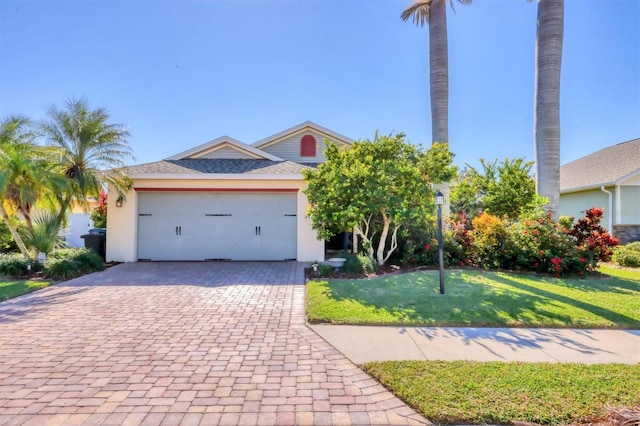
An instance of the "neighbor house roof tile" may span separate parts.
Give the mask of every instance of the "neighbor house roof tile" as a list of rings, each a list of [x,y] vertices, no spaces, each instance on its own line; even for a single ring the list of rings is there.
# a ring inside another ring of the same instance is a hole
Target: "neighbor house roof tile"
[[[620,180],[640,170],[640,139],[636,139],[611,146],[561,166],[560,171],[560,190],[566,192],[575,189],[585,189],[614,184]]]

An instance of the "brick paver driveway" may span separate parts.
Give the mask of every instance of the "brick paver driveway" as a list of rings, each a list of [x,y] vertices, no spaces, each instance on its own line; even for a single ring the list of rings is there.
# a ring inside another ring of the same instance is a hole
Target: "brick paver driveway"
[[[175,424],[266,424],[422,424],[426,421],[383,388],[305,326],[303,272],[301,264],[288,263],[144,263],[124,264],[0,304],[0,424],[68,425]]]

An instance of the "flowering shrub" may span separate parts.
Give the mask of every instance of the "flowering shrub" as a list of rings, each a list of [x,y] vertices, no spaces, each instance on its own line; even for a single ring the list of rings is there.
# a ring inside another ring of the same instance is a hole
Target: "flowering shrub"
[[[539,212],[517,221],[506,222],[499,218],[485,213],[469,220],[463,216],[450,223],[445,234],[445,261],[448,265],[463,266],[468,265],[486,268],[495,268],[546,273],[556,276],[575,275],[582,276],[595,270],[597,262],[602,256],[604,246],[610,248],[614,240],[605,231],[591,226],[592,232],[581,246],[578,242],[578,237],[573,234],[575,229],[586,229],[585,222],[579,221],[570,230],[565,226],[572,226],[572,219],[566,219],[559,223],[554,221],[550,214]],[[408,243],[408,247],[413,248],[409,255],[415,264],[432,265],[437,263],[437,242],[432,231],[423,233],[421,238],[415,238]],[[593,241],[603,243],[592,245]],[[597,210],[594,217],[598,216]]]
[[[91,211],[90,217],[93,223],[93,226],[97,228],[106,228],[107,212],[107,196],[105,192],[101,190],[98,201],[98,205]]]
[[[414,227],[410,227],[399,239],[399,251],[401,254],[401,262],[406,265],[417,266],[429,266],[437,263],[437,256],[438,244],[435,230],[430,228],[424,229]]]
[[[450,222],[449,226],[444,236],[445,254],[445,262],[449,265],[462,266],[470,264],[473,251],[473,245],[470,232],[472,228],[471,222],[467,217],[465,213],[459,215],[455,215],[454,219]]]
[[[610,261],[613,253],[613,247],[618,246],[619,242],[617,238],[611,236],[609,232],[604,228],[600,224],[604,213],[602,209],[594,207],[585,212],[585,217],[577,221],[569,233],[576,238],[578,248],[592,252],[595,260],[605,262]]]
[[[471,260],[475,265],[487,268],[498,268],[503,266],[504,256],[506,253],[505,244],[507,231],[505,225],[501,219],[495,216],[485,213],[478,216],[471,221],[473,229],[468,233],[471,240],[472,252]]]
[[[546,272],[556,275],[575,274],[582,275],[586,272],[594,269],[595,265],[591,254],[577,247],[575,238],[568,234],[568,230],[558,223],[553,221],[550,214],[541,213],[536,216],[513,223],[509,226],[509,246],[510,251],[509,261],[504,266],[510,269]]]

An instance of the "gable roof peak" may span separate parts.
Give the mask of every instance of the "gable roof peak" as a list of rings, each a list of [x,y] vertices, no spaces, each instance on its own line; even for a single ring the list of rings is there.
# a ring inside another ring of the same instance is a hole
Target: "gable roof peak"
[[[181,160],[191,158],[198,158],[198,156],[203,155],[214,150],[218,147],[223,146],[229,146],[241,153],[248,154],[253,157],[274,161],[284,161],[278,157],[258,149],[250,145],[244,143],[234,138],[225,135],[190,149],[167,158],[164,160]]]
[[[306,121],[299,124],[262,139],[252,144],[253,147],[262,148],[274,143],[296,133],[303,131],[308,128],[317,132],[336,142],[340,142],[348,145],[352,144],[355,140],[310,121]]]

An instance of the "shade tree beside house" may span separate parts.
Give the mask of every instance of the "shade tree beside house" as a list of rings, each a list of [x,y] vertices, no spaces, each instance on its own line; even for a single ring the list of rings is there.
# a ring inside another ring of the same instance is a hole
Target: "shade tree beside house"
[[[404,134],[378,135],[372,140],[357,141],[349,147],[339,147],[334,144],[328,144],[325,154],[326,162],[318,166],[317,170],[304,170],[303,175],[308,185],[304,192],[309,200],[307,215],[311,218],[313,227],[321,238],[327,238],[345,229],[351,229],[361,242],[366,255],[379,266],[384,265],[398,248],[399,229],[408,225],[428,226],[428,218],[433,217],[434,207],[434,192],[431,184],[450,179],[456,173],[452,163],[453,156],[445,144],[434,144],[425,152],[407,142]]]

